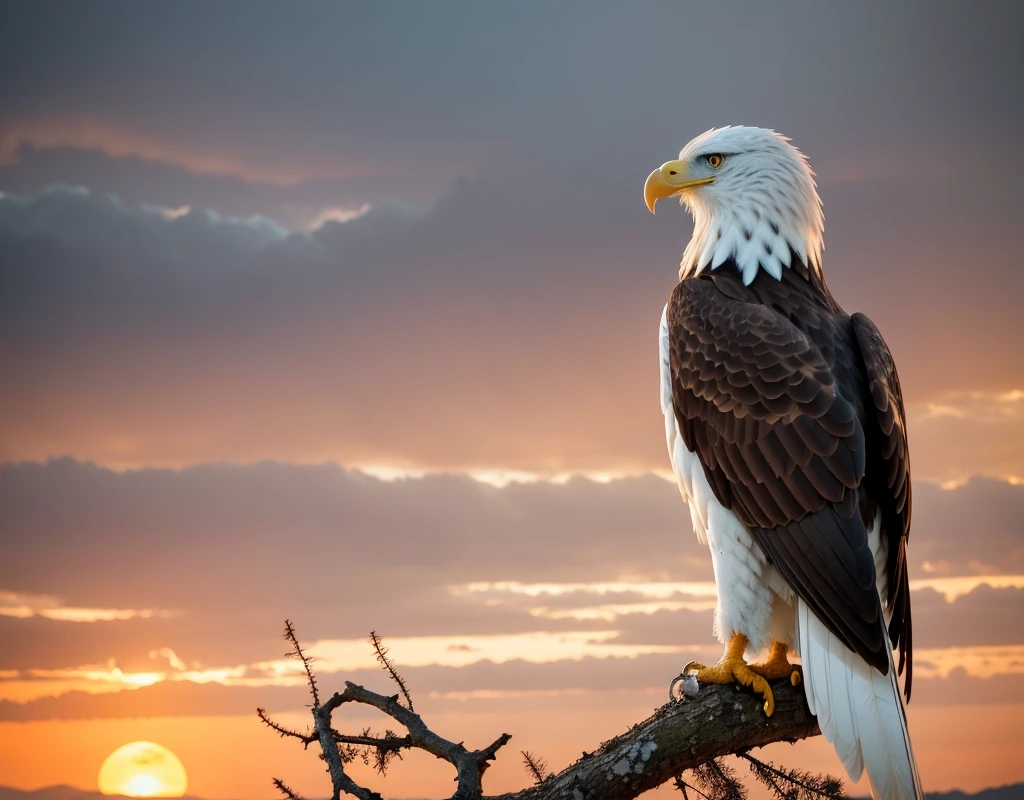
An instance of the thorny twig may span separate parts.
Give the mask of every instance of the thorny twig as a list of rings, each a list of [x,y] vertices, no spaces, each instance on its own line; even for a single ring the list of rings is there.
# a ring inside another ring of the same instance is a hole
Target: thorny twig
[[[303,734],[285,727],[272,720],[263,708],[257,708],[257,715],[261,721],[284,738],[295,738],[301,741],[305,747],[317,740],[316,734],[307,733]]]
[[[702,794],[710,800],[747,800],[747,793],[745,788],[736,778],[734,770],[717,759],[713,759],[691,770],[697,784],[700,788]]]
[[[289,800],[304,800],[304,798],[299,794],[286,785],[283,781],[275,778],[273,782],[276,788]]]
[[[759,781],[769,774],[784,792],[783,779],[795,785],[784,800],[810,800],[816,786],[832,787],[833,778],[818,778],[799,771],[784,771],[749,756],[749,749],[777,741],[792,741],[819,733],[815,718],[808,712],[802,689],[793,687],[786,681],[773,682],[776,704],[774,716],[765,719],[757,697],[734,686],[704,686],[694,698],[667,704],[650,717],[557,774],[549,774],[545,763],[524,751],[528,768],[537,783],[526,789],[486,800],[554,800],[562,798],[628,800],[675,777],[675,785],[689,798],[688,789],[707,800],[738,800],[746,794],[730,769],[713,761],[726,754],[745,755]],[[347,681],[344,690],[321,702],[311,665],[314,661],[303,652],[292,625],[287,623],[285,634],[293,649],[291,654],[302,660],[313,701],[313,732],[302,733],[276,723],[261,709],[259,718],[277,734],[309,744],[318,742],[332,782],[332,800],[347,794],[362,800],[383,800],[379,794],[357,784],[344,769],[356,757],[369,764],[371,756],[378,772],[384,773],[390,759],[413,747],[451,763],[456,771],[456,790],[451,800],[483,800],[482,775],[511,736],[504,734],[483,750],[469,750],[460,742],[453,742],[432,731],[414,710],[407,689],[376,632],[370,635],[375,652],[401,692],[387,697]],[[407,732],[403,737],[388,730],[382,735],[373,735],[367,728],[357,735],[342,734],[332,725],[332,716],[349,702],[374,707],[403,726]],[[287,800],[302,800],[280,781],[274,783]],[[684,770],[696,770],[693,784],[683,781]],[[842,794],[817,793],[832,800]]]
[[[361,735],[344,735],[334,730],[335,743],[367,748],[374,748],[380,752],[397,755],[401,749],[412,747],[412,742],[408,736],[400,737],[388,730],[383,737],[372,736],[367,728]],[[302,733],[285,727],[274,721],[264,709],[257,707],[257,714],[261,721],[284,738],[296,738],[306,747],[314,742],[318,741],[318,735],[314,733]]]
[[[691,789],[706,800],[711,800],[708,796],[699,790],[696,786],[686,783],[681,775],[674,778],[674,788],[678,789],[683,795],[685,800],[689,800],[689,796],[687,790]]]
[[[316,680],[311,667],[312,663],[312,659],[307,656],[303,650],[298,640],[293,626],[290,620],[286,620],[285,637],[287,641],[291,644],[293,649],[286,654],[286,657],[291,657],[299,659],[302,663],[307,676],[308,683],[314,703],[314,709],[320,706],[319,694]]]
[[[777,800],[846,800],[841,781],[829,775],[813,775],[803,770],[779,768],[755,757],[745,750],[740,750],[735,755],[746,760],[756,779],[767,787]],[[746,790],[736,776],[735,770],[716,759],[691,770],[695,783],[687,783],[681,774],[675,778],[674,786],[687,798],[690,789],[707,800],[740,800],[746,797]]]
[[[409,710],[414,710],[412,700],[405,683],[391,662],[388,657],[389,651],[384,645],[382,639],[375,631],[371,631],[370,636],[370,641],[375,653],[377,659],[388,673],[399,688],[406,701]]]
[[[528,751],[521,751],[526,769],[538,784],[542,782],[546,778],[548,770],[548,765],[543,759]]]
[[[781,800],[813,800],[818,797],[828,800],[846,800],[842,782],[830,775],[814,775],[803,770],[779,768],[768,762],[761,761],[747,752],[740,752],[739,756],[748,761],[751,771],[758,780],[766,786]],[[788,789],[779,783],[790,785]]]

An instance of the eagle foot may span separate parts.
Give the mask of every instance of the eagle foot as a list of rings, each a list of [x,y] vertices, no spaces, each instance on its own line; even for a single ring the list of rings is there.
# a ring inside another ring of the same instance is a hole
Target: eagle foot
[[[767,660],[763,662],[749,665],[751,670],[768,680],[776,680],[788,678],[792,686],[797,686],[801,683],[802,677],[799,666],[791,664],[788,660],[788,645],[774,640]]]
[[[726,651],[718,663],[710,667],[691,661],[683,670],[684,675],[695,674],[698,683],[719,684],[737,683],[750,687],[764,698],[764,711],[769,718],[774,710],[774,696],[766,679],[755,671],[745,662],[743,655],[748,643],[747,637],[735,631],[727,646]]]

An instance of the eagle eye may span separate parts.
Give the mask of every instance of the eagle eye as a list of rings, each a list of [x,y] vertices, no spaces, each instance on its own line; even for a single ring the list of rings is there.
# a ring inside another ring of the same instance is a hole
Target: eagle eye
[[[718,169],[724,162],[725,158],[720,154],[710,154],[705,157],[708,164],[712,169]]]

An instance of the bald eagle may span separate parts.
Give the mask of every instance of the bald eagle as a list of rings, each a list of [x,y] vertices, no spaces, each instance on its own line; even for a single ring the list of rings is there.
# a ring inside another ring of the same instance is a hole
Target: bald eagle
[[[922,793],[896,674],[906,671],[905,690],[909,702],[912,673],[911,614],[906,554],[911,512],[911,488],[905,415],[894,359],[876,326],[864,314],[847,314],[828,290],[822,271],[824,217],[813,174],[805,157],[783,136],[761,128],[729,127],[707,131],[685,146],[678,157],[650,173],[643,192],[652,213],[658,200],[678,196],[693,215],[695,229],[681,261],[680,279],[665,309],[660,328],[661,396],[670,458],[697,537],[710,548],[717,589],[715,632],[727,649],[716,666],[687,665],[699,683],[744,683],[763,696],[765,713],[772,714],[774,702],[768,680],[784,678],[804,683],[808,706],[854,781],[866,770],[876,799],[920,798]],[[747,664],[747,651],[769,651],[763,663]],[[789,650],[801,655],[800,672],[788,662]]]

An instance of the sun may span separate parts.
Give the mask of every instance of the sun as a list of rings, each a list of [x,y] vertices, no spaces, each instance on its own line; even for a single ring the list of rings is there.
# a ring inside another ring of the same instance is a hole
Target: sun
[[[122,795],[134,797],[182,797],[187,789],[187,777],[183,764],[173,752],[159,744],[147,741],[136,741],[119,747],[105,760],[100,769],[97,781],[101,792],[108,795]]]

